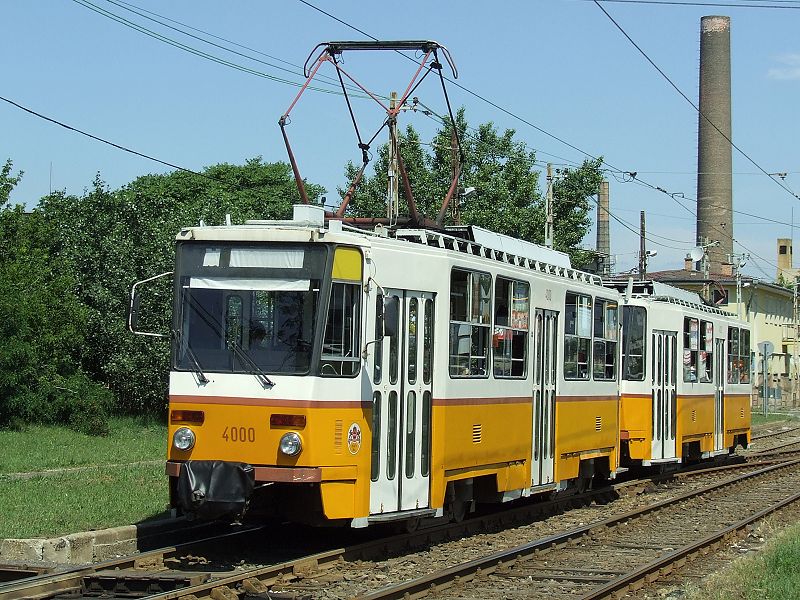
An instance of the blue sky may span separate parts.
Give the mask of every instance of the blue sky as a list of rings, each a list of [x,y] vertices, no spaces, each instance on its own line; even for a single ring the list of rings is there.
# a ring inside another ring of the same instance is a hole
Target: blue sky
[[[460,71],[460,84],[574,146],[671,193],[694,212],[697,114],[630,44],[596,5],[584,0],[389,3],[318,0],[317,6],[381,39],[435,39],[449,48]],[[239,163],[258,155],[269,161],[287,159],[277,122],[297,91],[295,87],[226,67],[166,45],[92,11],[73,0],[3,0],[0,4],[4,32],[0,39],[0,54],[5,57],[0,95],[51,117],[136,150],[191,169],[222,162]],[[700,17],[709,14],[730,15],[732,25],[733,140],[768,173],[787,172],[784,185],[800,194],[797,106],[800,100],[800,3],[750,0],[749,4],[784,5],[794,9],[604,3],[605,9],[691,99],[697,98]],[[95,5],[190,46],[273,76],[301,82],[297,69],[317,42],[364,37],[297,0],[213,2],[205,0],[132,0],[128,6],[149,10],[269,55],[237,50],[293,72],[289,72],[222,51],[143,19],[106,0],[90,0]],[[0,161],[9,158],[26,174],[11,199],[32,206],[52,187],[80,195],[98,173],[112,187],[120,187],[140,174],[170,171],[167,167],[120,151],[61,128],[0,102]],[[734,210],[744,212],[734,218],[735,251],[754,254],[744,271],[760,277],[775,277],[776,238],[789,236],[793,208],[800,225],[800,202],[734,151]],[[327,186],[329,198],[343,182],[343,164],[360,159],[344,102],[337,96],[309,91],[292,114],[291,134],[304,177]],[[695,218],[670,196],[610,174],[612,213],[638,231],[639,210],[646,210],[650,249],[659,252],[650,262],[650,269],[679,268],[695,237]],[[465,107],[471,124],[493,121],[499,129],[514,128],[540,161],[566,165],[582,161],[584,154],[450,85],[451,103]],[[396,55],[347,55],[345,67],[380,93],[404,88],[414,66]],[[611,240],[619,271],[636,266],[638,235],[613,220]],[[443,113],[440,91],[432,79],[417,91],[422,102]],[[355,102],[366,124],[379,123],[382,116],[368,102]],[[429,140],[435,124],[420,114],[408,118]],[[594,244],[594,232],[585,241]]]

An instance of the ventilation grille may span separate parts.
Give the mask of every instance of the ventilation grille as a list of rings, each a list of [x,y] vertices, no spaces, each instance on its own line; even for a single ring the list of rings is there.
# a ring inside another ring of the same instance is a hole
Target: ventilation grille
[[[745,412],[743,407],[741,408],[740,409],[740,418],[744,419],[745,417]]]
[[[481,443],[482,437],[482,424],[474,424],[472,427],[472,440],[474,444]]]
[[[697,418],[696,414],[696,410],[692,410],[691,413],[691,420],[692,422],[696,422]]]
[[[602,427],[602,417],[600,416],[596,416],[595,419],[595,431],[601,431]]]
[[[340,420],[335,421],[334,438],[334,450],[337,455],[342,453],[343,429],[343,422]]]

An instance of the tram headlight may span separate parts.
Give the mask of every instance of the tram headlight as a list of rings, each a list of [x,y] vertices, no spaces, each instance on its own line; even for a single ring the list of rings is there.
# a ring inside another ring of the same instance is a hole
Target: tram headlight
[[[195,441],[195,434],[189,427],[181,427],[174,432],[173,439],[173,446],[180,451],[187,451],[194,447]]]
[[[288,432],[280,438],[279,448],[282,453],[288,456],[296,456],[302,451],[302,442],[299,434],[292,432]]]

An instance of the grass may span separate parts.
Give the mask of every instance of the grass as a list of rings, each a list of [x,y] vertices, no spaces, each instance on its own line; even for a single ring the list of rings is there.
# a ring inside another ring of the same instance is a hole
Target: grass
[[[769,423],[785,421],[792,421],[796,419],[795,415],[770,413],[766,417],[760,412],[756,413],[756,409],[753,409],[751,416],[752,425],[755,426]]]
[[[163,512],[168,502],[166,478],[164,472],[166,429],[164,425],[129,418],[112,420],[110,436],[103,438],[90,437],[61,427],[34,426],[21,431],[0,431],[0,538],[51,537],[75,532],[135,523]],[[8,474],[50,471],[57,472],[21,477]]]
[[[794,525],[776,536],[758,554],[738,560],[721,572],[713,576],[700,588],[691,592],[687,597],[691,600],[781,600],[800,599],[800,525]]]

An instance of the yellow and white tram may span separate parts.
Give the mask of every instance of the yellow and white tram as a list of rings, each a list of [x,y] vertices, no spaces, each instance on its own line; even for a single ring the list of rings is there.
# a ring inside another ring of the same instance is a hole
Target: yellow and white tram
[[[318,207],[299,205],[292,221],[183,229],[177,238],[173,351],[169,390],[169,446],[167,466],[172,504],[181,511],[204,519],[237,514],[250,506],[298,521],[364,526],[383,521],[462,516],[477,502],[500,502],[588,485],[594,477],[614,477],[621,466],[708,457],[749,441],[749,333],[745,325],[715,309],[676,298],[604,286],[600,278],[571,268],[567,255],[477,228],[358,230],[326,218]]]
[[[620,384],[620,432],[623,462],[644,465],[672,463],[716,456],[730,452],[738,445],[748,447],[750,431],[750,327],[722,309],[703,305],[698,295],[654,282],[633,283],[623,308],[622,369]]]

